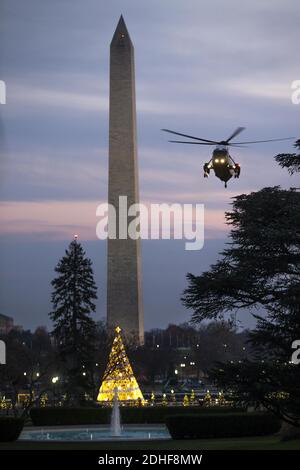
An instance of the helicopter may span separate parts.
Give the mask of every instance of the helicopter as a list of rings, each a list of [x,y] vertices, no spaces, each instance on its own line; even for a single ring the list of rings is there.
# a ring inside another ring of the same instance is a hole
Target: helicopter
[[[227,183],[232,177],[239,178],[241,171],[241,167],[239,163],[235,162],[233,158],[229,153],[228,147],[239,147],[243,148],[245,144],[254,144],[259,143],[280,141],[294,139],[293,137],[284,138],[253,141],[235,142],[231,142],[234,138],[238,136],[241,132],[245,130],[245,127],[238,127],[230,136],[228,139],[219,141],[213,140],[209,140],[181,133],[166,129],[161,129],[162,131],[190,139],[196,140],[198,142],[190,141],[169,140],[172,143],[191,144],[202,145],[211,145],[216,146],[212,153],[212,157],[209,162],[204,164],[203,168],[204,172],[204,177],[206,178],[210,175],[210,170],[214,170],[215,176],[225,183],[225,188],[227,188]]]

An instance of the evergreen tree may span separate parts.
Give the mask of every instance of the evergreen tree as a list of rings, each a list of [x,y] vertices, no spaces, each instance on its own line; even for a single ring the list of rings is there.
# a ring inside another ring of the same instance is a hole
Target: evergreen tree
[[[275,158],[275,159],[279,165],[283,168],[287,168],[288,171],[291,175],[297,172],[300,172],[300,153],[296,154],[297,153],[287,154],[283,153],[285,154],[278,154]],[[297,140],[294,146],[300,151],[300,139],[298,140]]]
[[[258,323],[250,335],[250,342],[255,350],[255,356],[250,360],[235,362],[220,362],[211,375],[221,386],[231,390],[237,400],[259,403],[290,424],[300,426],[300,366],[291,363],[293,341],[300,339],[300,193],[294,190],[283,190],[279,187],[263,189],[247,195],[243,194],[234,198],[233,211],[226,213],[227,223],[232,226],[230,242],[222,254],[222,258],[207,271],[199,276],[188,275],[189,287],[184,291],[183,301],[185,306],[193,310],[192,320],[196,323],[208,318],[213,319],[223,316],[224,312],[234,312],[240,308],[255,309],[260,307],[264,314],[253,313]],[[297,158],[289,159],[276,159],[283,166],[297,172]]]
[[[97,299],[97,290],[94,279],[91,260],[87,257],[80,243],[75,239],[70,244],[63,257],[54,269],[58,276],[51,283],[53,287],[52,300],[53,309],[50,316],[54,323],[53,335],[55,339],[59,358],[64,378],[65,390],[69,399],[78,400],[82,393],[92,389],[95,358],[95,339],[96,325],[91,315],[95,310],[95,299]]]

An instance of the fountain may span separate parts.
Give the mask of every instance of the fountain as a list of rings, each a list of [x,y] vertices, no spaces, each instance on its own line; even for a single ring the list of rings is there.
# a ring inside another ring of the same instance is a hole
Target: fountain
[[[54,441],[59,442],[70,441],[74,442],[81,441],[101,441],[124,440],[133,440],[170,439],[170,435],[166,427],[160,424],[130,425],[126,425],[121,429],[120,410],[118,396],[118,391],[117,387],[114,391],[113,404],[110,425],[96,425],[88,427],[76,428],[65,426],[58,426],[51,429],[46,429],[37,430],[32,427],[27,427],[20,435],[19,440],[30,441]]]
[[[120,437],[121,435],[120,413],[118,398],[118,390],[116,387],[114,390],[113,407],[112,411],[110,427],[111,435],[114,437]]]
[[[57,442],[100,441],[127,440],[134,441],[170,439],[170,435],[165,425],[159,424],[149,424],[139,425],[125,424],[121,429],[120,414],[120,401],[125,401],[141,405],[146,404],[141,391],[135,378],[120,335],[120,327],[116,329],[117,336],[114,340],[107,370],[99,392],[98,401],[106,405],[113,404],[110,424],[104,425],[80,426],[58,426],[40,430],[33,427],[26,426],[18,439],[29,442],[46,440]]]

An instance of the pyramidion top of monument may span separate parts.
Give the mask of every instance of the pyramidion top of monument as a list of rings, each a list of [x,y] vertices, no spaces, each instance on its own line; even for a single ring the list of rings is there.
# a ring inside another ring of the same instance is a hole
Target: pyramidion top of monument
[[[133,45],[124,20],[123,16],[121,15],[114,34],[110,45],[112,47],[118,46],[116,47],[123,46],[129,46],[133,49]]]

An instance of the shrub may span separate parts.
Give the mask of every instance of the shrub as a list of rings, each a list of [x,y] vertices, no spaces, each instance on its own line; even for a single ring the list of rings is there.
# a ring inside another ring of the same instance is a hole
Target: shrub
[[[34,425],[67,425],[100,424],[107,424],[110,422],[111,408],[107,407],[99,407],[97,408],[32,408],[30,414],[32,421]],[[214,407],[210,408],[194,407],[163,407],[156,406],[152,407],[121,407],[121,422],[127,424],[142,424],[147,423],[149,424],[164,423],[167,415],[183,415],[190,414],[201,415],[209,413],[214,414],[232,412],[232,408],[220,408]]]
[[[31,408],[30,415],[33,424],[38,426],[49,425],[74,425],[97,424],[107,424],[111,413],[111,409],[107,408],[59,408]]]
[[[188,414],[199,415],[210,413],[214,414],[225,413],[229,410],[232,412],[232,408],[224,409],[226,408],[210,407],[175,407],[157,406],[152,407],[140,407],[142,408],[127,407],[121,408],[121,414],[122,422],[130,424],[145,424],[143,423],[154,424],[165,423],[167,416],[171,416],[176,415],[184,416]]]
[[[211,438],[225,438],[234,437],[259,436],[273,434],[280,430],[280,420],[273,415],[262,413],[225,413],[215,414],[210,413],[198,415],[185,415],[187,416],[177,415],[166,417],[166,424],[173,439],[188,439]]]
[[[0,442],[6,442],[13,441],[17,440],[22,430],[24,425],[24,421],[22,418],[12,417],[0,417]]]

